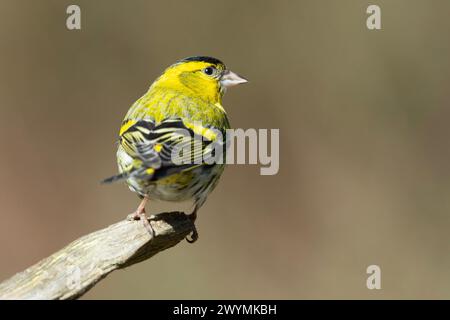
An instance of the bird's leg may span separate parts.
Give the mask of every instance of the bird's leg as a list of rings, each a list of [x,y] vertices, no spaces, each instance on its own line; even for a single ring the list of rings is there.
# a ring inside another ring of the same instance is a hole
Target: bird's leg
[[[144,226],[147,230],[153,239],[154,237],[154,231],[151,225],[148,220],[147,215],[146,217],[145,207],[149,199],[146,195],[144,197],[135,212],[129,215],[128,218],[130,220],[140,220],[143,222]]]
[[[198,208],[199,207],[195,206],[194,210],[190,215],[189,213],[188,218],[192,221],[193,225],[193,230],[191,235],[185,238],[188,243],[193,243],[198,240],[198,233],[195,224],[195,222],[197,218],[197,212]]]

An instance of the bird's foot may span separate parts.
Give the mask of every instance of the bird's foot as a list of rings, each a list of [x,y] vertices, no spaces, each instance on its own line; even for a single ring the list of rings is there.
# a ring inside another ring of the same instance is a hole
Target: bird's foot
[[[195,211],[191,214],[187,215],[188,218],[192,221],[193,225],[193,230],[191,234],[186,237],[186,241],[191,244],[197,241],[199,237],[195,224],[195,223],[197,216],[197,210],[193,210]]]
[[[151,220],[156,216],[152,215],[149,219],[146,215],[145,211],[140,210],[136,210],[136,211],[132,213],[127,216],[127,220],[132,221],[140,220],[142,221],[144,226],[147,230],[153,240],[155,233],[149,221],[150,220]]]
[[[197,241],[199,237],[198,234],[197,230],[194,224],[194,229],[191,234],[186,237],[186,241],[191,244]]]

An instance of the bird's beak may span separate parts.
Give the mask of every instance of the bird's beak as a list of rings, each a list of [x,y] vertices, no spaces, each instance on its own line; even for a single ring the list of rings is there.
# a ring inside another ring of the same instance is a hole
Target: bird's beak
[[[223,87],[227,88],[240,84],[246,83],[249,81],[244,78],[229,70],[225,70],[222,75],[220,79],[220,82]]]

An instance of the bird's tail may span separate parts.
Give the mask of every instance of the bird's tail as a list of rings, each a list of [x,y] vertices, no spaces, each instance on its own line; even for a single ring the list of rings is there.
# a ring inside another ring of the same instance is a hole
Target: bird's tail
[[[127,172],[123,172],[123,173],[116,175],[112,176],[101,181],[101,184],[107,184],[123,180],[128,178],[129,177],[129,173]]]

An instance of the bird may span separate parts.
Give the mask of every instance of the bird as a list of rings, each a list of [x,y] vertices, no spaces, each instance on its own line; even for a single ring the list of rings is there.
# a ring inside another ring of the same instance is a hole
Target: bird
[[[229,70],[221,60],[207,56],[192,56],[177,61],[171,65],[152,83],[147,92],[130,107],[120,127],[117,154],[117,161],[119,173],[101,181],[105,184],[124,180],[131,191],[136,193],[141,200],[136,210],[127,217],[134,220],[142,220],[153,240],[154,232],[146,216],[145,207],[150,200],[158,200],[178,202],[189,200],[193,202],[193,210],[188,216],[194,226],[192,233],[185,239],[191,244],[199,238],[195,224],[198,210],[205,202],[207,197],[216,186],[225,166],[224,161],[211,161],[225,156],[228,144],[226,140],[226,130],[231,128],[228,117],[222,103],[222,98],[228,88],[248,82],[245,78]]]

